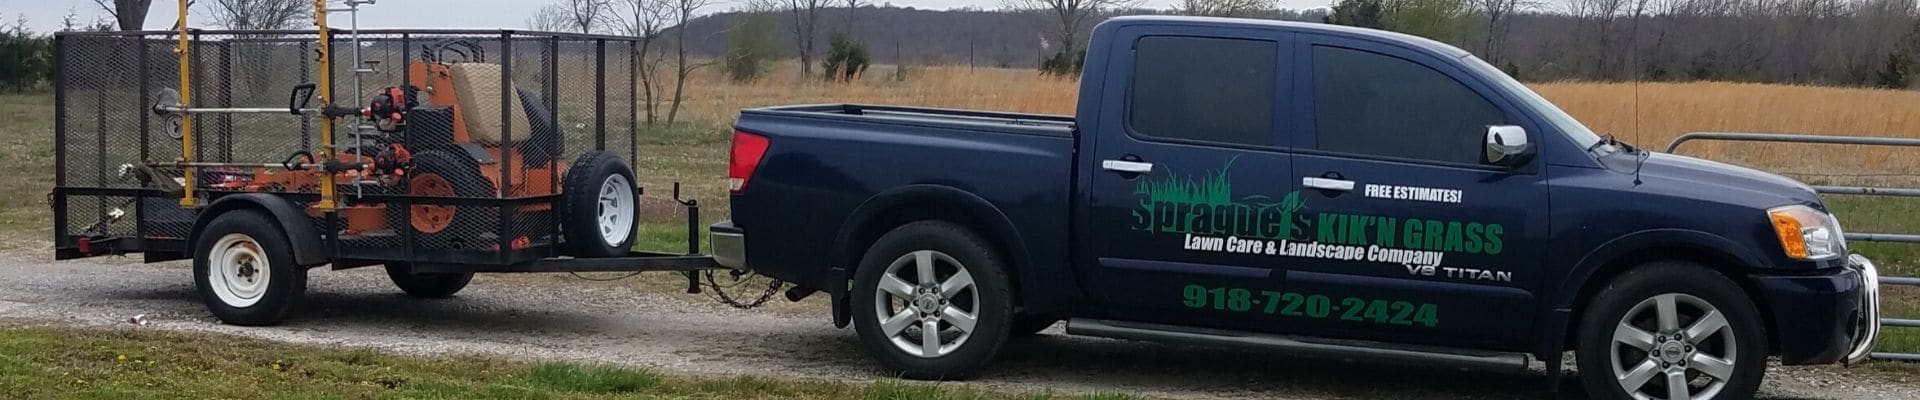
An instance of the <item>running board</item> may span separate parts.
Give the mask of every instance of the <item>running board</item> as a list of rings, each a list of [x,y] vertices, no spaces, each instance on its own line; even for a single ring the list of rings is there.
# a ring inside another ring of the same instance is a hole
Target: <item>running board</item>
[[[1527,369],[1531,363],[1531,357],[1523,353],[1510,353],[1353,340],[1341,340],[1145,323],[1075,318],[1068,321],[1066,329],[1067,334],[1123,339],[1221,346],[1258,348],[1283,351],[1317,357],[1382,361],[1415,361],[1452,367],[1480,369]]]

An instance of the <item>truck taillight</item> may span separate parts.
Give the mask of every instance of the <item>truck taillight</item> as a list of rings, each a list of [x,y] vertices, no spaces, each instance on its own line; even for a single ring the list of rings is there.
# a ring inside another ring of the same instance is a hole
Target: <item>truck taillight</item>
[[[736,130],[733,137],[730,155],[728,187],[731,192],[737,193],[744,190],[748,182],[759,165],[769,146],[769,141],[766,137]]]

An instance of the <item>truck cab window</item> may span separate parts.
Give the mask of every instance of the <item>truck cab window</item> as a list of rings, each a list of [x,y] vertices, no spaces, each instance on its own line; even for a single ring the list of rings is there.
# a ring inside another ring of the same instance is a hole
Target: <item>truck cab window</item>
[[[1508,119],[1499,108],[1467,86],[1433,69],[1405,59],[1364,51],[1328,46],[1314,46],[1312,50],[1317,148],[1324,150],[1345,153],[1448,162],[1476,164],[1481,160],[1486,126],[1507,124]]]
[[[1277,44],[1271,41],[1173,36],[1152,36],[1137,40],[1133,63],[1134,70],[1128,102],[1127,122],[1131,131],[1140,136],[1258,146],[1275,146],[1274,122],[1277,57]]]

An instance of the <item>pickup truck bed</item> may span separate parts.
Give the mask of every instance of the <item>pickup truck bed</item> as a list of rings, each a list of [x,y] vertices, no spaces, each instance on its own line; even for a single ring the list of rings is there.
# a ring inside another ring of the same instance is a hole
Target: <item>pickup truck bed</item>
[[[772,107],[746,110],[742,113],[827,116],[834,116],[857,121],[871,121],[929,127],[947,127],[963,129],[978,129],[1002,133],[1014,133],[1066,137],[1072,137],[1075,121],[1074,117],[1070,116],[919,107],[849,104],[815,104]]]
[[[1005,245],[1026,253],[1025,243],[1063,244],[1067,239],[1074,147],[1074,117],[949,109],[843,104],[789,106],[744,110],[735,128],[738,133],[773,137],[775,144],[769,147],[746,189],[732,198],[734,227],[751,232],[755,226],[776,226],[794,237],[835,237],[834,242],[869,241],[886,232],[862,232],[842,226],[844,221],[860,221],[855,212],[892,208],[882,204],[866,204],[868,199],[880,197],[906,202],[960,196],[978,204],[979,210],[945,209],[961,220],[976,220],[986,214],[968,214],[972,211],[1000,210],[1018,240]],[[844,247],[795,242],[758,242],[747,250],[756,271],[813,289],[831,289],[837,284],[827,276],[837,276],[862,255],[832,251]],[[1068,259],[1064,246],[1039,246],[1023,257],[1010,257],[1065,265]],[[1057,282],[1071,281],[1066,268],[1022,269],[1047,273]],[[779,204],[808,204],[809,214],[785,213]],[[890,166],[881,171],[870,167],[876,165]],[[1008,179],[980,179],[996,176]]]

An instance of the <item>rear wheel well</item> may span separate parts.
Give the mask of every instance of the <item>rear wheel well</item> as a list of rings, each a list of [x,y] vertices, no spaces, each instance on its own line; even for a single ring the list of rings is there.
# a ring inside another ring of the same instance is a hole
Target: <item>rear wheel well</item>
[[[1726,255],[1694,247],[1675,246],[1642,249],[1622,255],[1608,262],[1587,277],[1576,295],[1563,337],[1576,338],[1582,314],[1594,296],[1621,274],[1649,263],[1660,261],[1680,261],[1698,264],[1717,272],[1740,287],[1760,312],[1764,329],[1773,330],[1775,317],[1756,287],[1751,280],[1745,278],[1745,267],[1738,261]],[[1778,337],[1768,334],[1768,349],[1770,353],[1778,353]],[[1575,340],[1563,340],[1563,350],[1573,350]]]
[[[1010,251],[1012,243],[986,221],[999,219],[999,215],[986,215],[982,212],[973,211],[957,202],[932,199],[925,199],[892,204],[859,223],[848,236],[842,248],[842,258],[836,261],[847,268],[847,275],[832,279],[851,279],[852,274],[869,248],[882,236],[896,228],[918,221],[937,220],[957,224],[986,239],[1000,258],[1005,261],[1016,308],[1020,305],[1020,283],[1018,277],[1024,260],[1013,257]]]

